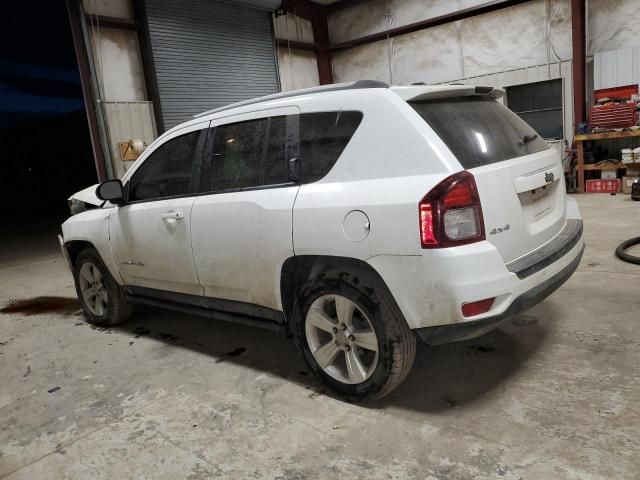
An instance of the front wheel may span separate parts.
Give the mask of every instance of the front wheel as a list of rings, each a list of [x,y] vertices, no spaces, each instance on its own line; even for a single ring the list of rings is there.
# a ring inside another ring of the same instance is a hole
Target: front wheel
[[[111,326],[125,321],[132,314],[132,308],[126,298],[125,293],[105,267],[96,250],[92,249],[86,249],[79,254],[74,264],[74,277],[77,294],[89,323],[98,326]]]
[[[404,380],[411,368],[415,355],[415,338],[390,294],[383,285],[369,274],[349,274],[343,273],[327,274],[317,279],[308,281],[301,291],[301,304],[294,323],[296,340],[309,366],[332,391],[352,401],[365,401],[380,398],[392,391]]]

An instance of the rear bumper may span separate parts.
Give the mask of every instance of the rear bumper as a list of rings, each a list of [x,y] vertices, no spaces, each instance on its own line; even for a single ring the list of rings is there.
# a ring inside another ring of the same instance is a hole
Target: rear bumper
[[[494,324],[532,306],[546,296],[534,295],[544,285],[555,284],[551,279],[571,275],[580,260],[584,246],[582,224],[575,200],[567,198],[566,225],[557,237],[525,258],[527,262],[512,262],[507,265],[494,245],[486,241],[450,248],[423,250],[421,255],[413,256],[378,255],[367,261],[382,277],[411,329],[452,326],[472,330],[480,328],[480,332],[490,330]],[[462,304],[490,298],[495,299],[489,311],[473,317],[463,317],[461,309]]]
[[[527,291],[519,295],[504,312],[496,315],[462,323],[413,329],[417,336],[425,343],[435,345],[474,338],[492,330],[510,318],[529,309],[542,301],[567,281],[577,268],[581,260],[584,249],[584,244],[576,257],[560,271],[553,276]]]

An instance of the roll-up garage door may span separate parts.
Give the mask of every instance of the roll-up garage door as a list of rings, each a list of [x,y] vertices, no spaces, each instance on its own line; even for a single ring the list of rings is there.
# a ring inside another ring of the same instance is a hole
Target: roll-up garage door
[[[163,126],[166,130],[190,118],[195,114],[235,102],[278,92],[279,86],[270,12],[237,4],[224,3],[213,0],[145,0],[145,7],[151,51],[154,65]]]

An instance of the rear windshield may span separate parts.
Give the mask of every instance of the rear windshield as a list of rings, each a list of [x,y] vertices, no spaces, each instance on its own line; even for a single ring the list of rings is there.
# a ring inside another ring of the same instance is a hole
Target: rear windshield
[[[410,104],[433,129],[449,148],[464,168],[469,169],[502,161],[538,152],[549,148],[548,144],[524,121],[499,102],[481,97],[466,97],[423,102],[410,102]]]

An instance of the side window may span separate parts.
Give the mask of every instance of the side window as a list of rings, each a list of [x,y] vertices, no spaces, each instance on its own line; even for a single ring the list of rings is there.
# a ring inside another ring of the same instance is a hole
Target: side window
[[[133,175],[130,181],[129,196],[130,201],[155,199],[188,194],[195,192],[194,166],[198,141],[201,131],[195,131],[170,140],[159,147],[149,156]]]
[[[212,156],[210,191],[218,191],[254,187],[284,183],[288,182],[285,155],[286,117],[282,116],[248,121],[224,125],[216,127]]]
[[[264,178],[262,183],[265,185],[271,185],[289,182],[287,167],[286,150],[286,127],[287,123],[285,115],[277,117],[271,117],[269,122],[268,143],[266,158],[264,164]]]
[[[301,169],[301,176],[303,183],[315,182],[327,174],[336,162],[359,126],[363,117],[362,112],[352,111],[341,111],[339,112],[330,112],[308,113],[300,115],[300,137],[299,154]]]

